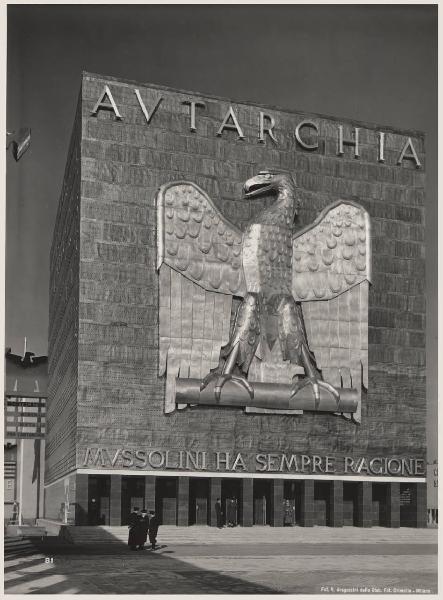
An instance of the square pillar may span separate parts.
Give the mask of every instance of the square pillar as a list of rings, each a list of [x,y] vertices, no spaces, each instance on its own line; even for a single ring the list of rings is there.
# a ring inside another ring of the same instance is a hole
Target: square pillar
[[[75,481],[75,525],[88,525],[88,474],[77,474]]]
[[[309,479],[303,481],[301,486],[302,490],[301,505],[300,524],[304,527],[312,527],[314,523],[314,480]]]
[[[189,477],[182,477],[178,477],[177,502],[177,526],[189,526]]]
[[[144,501],[144,505],[147,510],[156,510],[156,476],[145,476],[145,488]]]
[[[334,527],[343,527],[343,481],[339,480],[333,480],[330,482],[329,511],[328,520],[329,526]]]
[[[368,481],[358,482],[357,512],[357,526],[362,527],[372,527],[373,512],[372,501],[372,482]]]
[[[111,475],[110,480],[110,526],[121,526],[121,499],[122,479],[122,475]]]
[[[242,500],[242,526],[248,527],[253,525],[253,478],[243,478],[242,481]]]
[[[217,526],[217,517],[215,507],[216,502],[219,497],[221,500],[221,478],[210,478],[210,492],[209,499],[210,505],[209,510],[210,522],[210,526],[215,527]]]
[[[388,485],[387,495],[386,502],[386,526],[394,528],[400,527],[400,482],[394,482],[389,484]]]
[[[278,527],[283,527],[283,518],[284,512],[283,505],[284,483],[283,479],[274,479],[273,482],[272,510],[271,519],[271,526]]]
[[[415,483],[416,491],[415,495],[416,525],[417,528],[427,528],[427,492],[426,483]]]

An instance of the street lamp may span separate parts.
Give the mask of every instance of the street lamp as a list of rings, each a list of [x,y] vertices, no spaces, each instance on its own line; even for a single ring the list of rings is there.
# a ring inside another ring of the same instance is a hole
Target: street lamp
[[[23,155],[30,146],[31,134],[31,128],[21,128],[16,135],[16,131],[7,132],[7,140],[6,149],[8,150],[11,145],[14,158],[18,162]]]

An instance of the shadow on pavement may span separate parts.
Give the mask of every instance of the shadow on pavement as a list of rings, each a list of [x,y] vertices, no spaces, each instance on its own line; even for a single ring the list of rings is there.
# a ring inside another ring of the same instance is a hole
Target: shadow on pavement
[[[282,593],[274,588],[243,579],[218,571],[206,570],[173,556],[175,552],[173,545],[166,546],[161,544],[159,550],[131,551],[127,545],[118,540],[108,532],[101,530],[103,542],[95,544],[69,544],[55,537],[17,542],[5,539],[5,593],[56,594],[62,593],[97,594],[261,594],[275,594]],[[183,550],[179,553],[184,556]]]

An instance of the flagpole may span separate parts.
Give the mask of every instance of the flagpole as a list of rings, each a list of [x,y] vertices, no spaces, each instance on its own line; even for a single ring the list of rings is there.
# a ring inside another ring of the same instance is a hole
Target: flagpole
[[[37,489],[36,508],[36,519],[40,518],[39,511],[40,513],[40,480],[41,476],[40,472],[41,462],[41,440],[36,438],[35,444],[38,449],[37,455],[34,460],[38,458],[37,473],[37,478],[36,485]]]
[[[19,480],[19,517],[18,522],[19,520],[19,525],[22,525],[22,513],[23,491],[23,465],[24,457],[23,438],[20,438],[20,457]]]

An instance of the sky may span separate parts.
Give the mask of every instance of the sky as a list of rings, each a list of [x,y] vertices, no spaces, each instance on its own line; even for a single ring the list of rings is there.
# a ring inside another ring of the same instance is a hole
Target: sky
[[[375,123],[401,129],[421,130],[426,134],[427,210],[426,218],[427,260],[427,336],[430,455],[434,450],[436,436],[437,372],[437,9],[435,5],[218,5],[21,5],[8,5],[7,36],[7,130],[28,126],[32,129],[31,147],[18,163],[7,154],[6,233],[6,310],[5,343],[16,352],[23,352],[23,339],[26,335],[29,349],[38,354],[47,354],[49,253],[69,142],[83,70],[96,73],[251,102]]]

